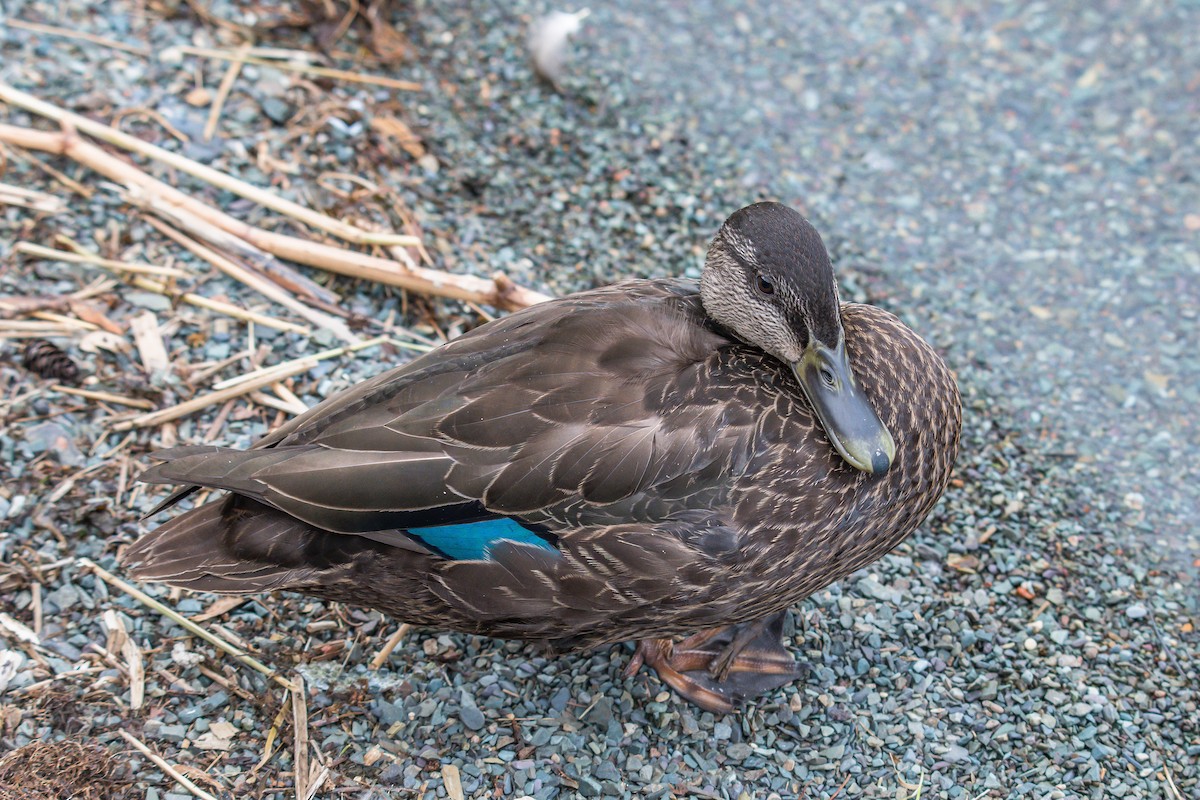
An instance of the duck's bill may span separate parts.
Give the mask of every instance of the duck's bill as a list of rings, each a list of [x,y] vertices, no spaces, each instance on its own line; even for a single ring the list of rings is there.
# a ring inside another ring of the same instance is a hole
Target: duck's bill
[[[895,456],[895,444],[890,433],[855,383],[843,341],[832,349],[813,341],[800,360],[791,366],[820,423],[837,451],[845,461],[857,469],[876,475],[887,472]]]

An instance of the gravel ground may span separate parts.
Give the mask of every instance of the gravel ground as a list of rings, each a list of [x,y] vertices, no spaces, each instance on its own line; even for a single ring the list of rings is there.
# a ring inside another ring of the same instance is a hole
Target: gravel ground
[[[560,95],[535,80],[523,58],[524,28],[545,7],[522,3],[412,3],[394,18],[414,43],[411,63],[360,68],[421,82],[418,94],[337,82],[306,84],[274,68],[246,66],[226,104],[217,141],[198,141],[209,108],[187,102],[198,81],[214,92],[226,65],[171,56],[172,46],[232,44],[231,33],[186,12],[164,21],[166,3],[6,2],[0,13],[150,47],[152,59],[0,24],[0,80],[106,122],[122,111],[150,108],[194,141],[182,145],[146,116],[125,115],[121,128],[331,213],[395,223],[391,206],[370,194],[347,199],[323,173],[347,171],[386,185],[413,215],[438,268],[484,275],[501,268],[518,281],[557,294],[631,275],[695,274],[710,235],[729,211],[763,197],[800,206],[825,234],[847,295],[890,307],[939,346],[959,374],[967,412],[958,479],[926,525],[893,555],[804,603],[794,614],[794,647],[814,673],[735,717],[718,718],[681,703],[650,676],[623,679],[624,648],[556,660],[514,643],[413,630],[379,670],[369,666],[396,626],[374,613],[295,598],[254,599],[209,619],[285,675],[305,677],[311,762],[329,770],[318,796],[431,797],[467,797],[1196,797],[1200,792],[1198,711],[1198,386],[1200,11],[1194,4],[994,4],[972,13],[952,3],[839,4],[593,3]],[[174,800],[184,791],[118,736],[127,730],[217,796],[292,797],[295,732],[283,691],[75,563],[82,556],[110,569],[155,499],[126,485],[144,453],[173,439],[245,446],[278,420],[276,411],[240,403],[216,429],[217,409],[127,438],[106,429],[114,411],[57,391],[20,369],[17,339],[0,369],[0,610],[39,633],[35,646],[0,626],[14,669],[0,700],[0,753],[67,737],[105,745],[118,762],[92,771],[133,796]],[[64,159],[35,157],[98,190],[87,200],[14,155],[0,181],[58,194],[71,205],[61,215],[0,207],[0,296],[62,294],[89,285],[97,272],[13,255],[14,239],[50,243],[59,232],[128,260],[182,265],[195,274],[187,288],[291,318],[163,239],[92,174]],[[122,284],[101,296],[105,315],[120,323],[148,309],[165,322],[176,371],[144,376],[135,356],[85,351],[81,335],[56,338],[97,388],[168,404],[191,396],[193,368],[245,349],[248,327]],[[474,310],[341,278],[321,279],[366,320],[395,317],[423,335],[451,334],[479,320]],[[309,404],[406,356],[376,347],[301,375],[292,389]],[[145,704],[133,711],[127,676],[97,650],[121,651],[103,623],[111,608],[145,658]],[[337,344],[329,334],[276,333],[254,327],[271,363]],[[372,119],[403,118],[429,150],[419,157],[377,137]],[[191,192],[268,226],[272,214],[156,167]],[[182,613],[196,617],[215,599],[145,588]],[[248,22],[248,4],[202,3],[220,17]],[[365,30],[354,26],[337,49],[364,52]],[[311,47],[307,34],[285,33],[264,44]],[[0,122],[31,124],[27,114],[0,106]]]

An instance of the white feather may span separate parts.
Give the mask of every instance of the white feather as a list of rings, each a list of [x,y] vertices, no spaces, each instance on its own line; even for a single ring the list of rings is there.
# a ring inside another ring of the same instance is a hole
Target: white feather
[[[535,71],[543,78],[556,85],[569,55],[570,38],[580,30],[583,19],[590,15],[590,10],[584,9],[578,12],[570,13],[557,11],[548,13],[534,22],[529,33],[527,44]]]

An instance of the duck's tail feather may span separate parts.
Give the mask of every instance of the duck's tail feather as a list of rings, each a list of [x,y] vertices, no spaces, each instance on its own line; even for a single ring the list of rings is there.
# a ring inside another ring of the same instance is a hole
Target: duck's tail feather
[[[138,579],[162,582],[194,590],[239,594],[284,589],[299,589],[318,580],[327,582],[353,571],[356,559],[383,545],[361,537],[329,534],[250,498],[229,495],[186,512],[145,535],[126,551],[121,562]]]

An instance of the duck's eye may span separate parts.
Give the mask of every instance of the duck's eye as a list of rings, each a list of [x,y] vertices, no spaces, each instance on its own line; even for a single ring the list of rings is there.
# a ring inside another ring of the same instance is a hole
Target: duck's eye
[[[775,290],[773,283],[765,277],[761,275],[757,277],[757,286],[760,292],[767,295],[772,295]]]
[[[823,368],[820,372],[823,382],[828,386],[832,388],[835,384],[835,377],[831,371]]]

